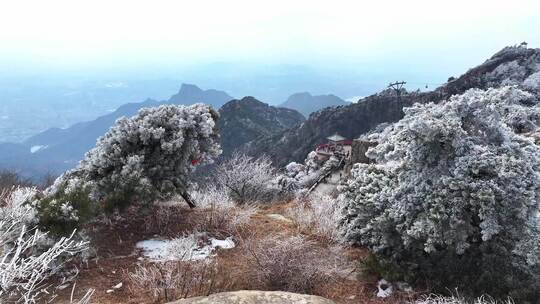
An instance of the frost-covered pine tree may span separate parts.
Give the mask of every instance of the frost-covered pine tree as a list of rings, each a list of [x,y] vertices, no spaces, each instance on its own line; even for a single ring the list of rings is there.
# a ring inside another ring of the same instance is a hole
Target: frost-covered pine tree
[[[349,242],[370,247],[383,263],[411,279],[428,279],[429,283],[443,290],[456,288],[472,294],[488,292],[495,296],[511,296],[524,303],[532,303],[540,294],[540,148],[525,134],[538,128],[540,121],[540,105],[534,96],[515,87],[503,87],[484,91],[472,89],[441,104],[417,105],[404,109],[405,118],[371,137],[379,142],[378,146],[370,149],[367,154],[377,162],[373,164],[356,164],[340,198],[344,204],[342,224]]]
[[[174,195],[182,195],[190,206],[194,206],[187,194],[189,175],[197,165],[212,162],[221,152],[218,140],[219,136],[216,127],[218,113],[205,104],[196,104],[191,106],[163,105],[158,107],[141,109],[137,115],[131,118],[120,118],[106,134],[98,139],[96,147],[89,151],[77,167],[60,177],[57,181],[47,192],[49,196],[62,192],[68,194],[82,189],[88,192],[93,200],[112,207],[117,207],[121,204],[128,204],[135,200],[146,202],[170,197]]]

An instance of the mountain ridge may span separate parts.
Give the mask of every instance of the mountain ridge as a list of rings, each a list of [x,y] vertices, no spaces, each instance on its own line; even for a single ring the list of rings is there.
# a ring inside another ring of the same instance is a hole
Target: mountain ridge
[[[409,92],[403,91],[399,103],[394,92],[388,89],[364,98],[358,102],[345,106],[331,107],[315,112],[301,125],[283,132],[279,134],[258,139],[245,144],[241,150],[250,155],[259,155],[263,152],[270,157],[276,166],[283,166],[292,161],[302,161],[308,153],[314,149],[316,145],[325,142],[327,137],[337,132],[349,139],[356,138],[374,128],[381,123],[389,123],[397,121],[403,117],[402,108],[417,103],[439,102],[456,94],[460,94],[471,88],[483,89],[505,85],[515,85],[522,86],[527,80],[540,73],[540,49],[533,49],[521,46],[504,47],[483,63],[466,71],[463,75],[455,79],[450,78],[448,82],[432,91],[426,92]],[[286,152],[282,147],[287,147]]]
[[[82,159],[87,151],[94,147],[98,138],[107,132],[117,119],[121,117],[130,117],[136,115],[141,108],[158,106],[164,104],[191,104],[196,102],[187,102],[189,98],[207,103],[213,106],[220,106],[219,111],[221,117],[218,121],[218,127],[221,131],[221,141],[224,155],[230,155],[237,147],[257,138],[274,134],[295,126],[305,120],[304,116],[295,110],[286,108],[271,106],[250,96],[239,99],[234,99],[224,92],[216,90],[202,90],[196,86],[183,84],[179,92],[166,101],[160,101],[149,99],[139,103],[128,103],[121,106],[115,111],[91,121],[77,123],[66,129],[52,128],[33,136],[22,143],[10,143],[0,144],[0,167],[17,171],[25,176],[40,175],[47,173],[59,174],[64,171],[73,167]],[[230,97],[230,101],[222,102]]]
[[[312,113],[327,107],[346,105],[349,103],[337,96],[332,94],[320,95],[313,95],[308,92],[299,92],[293,94],[289,96],[287,100],[278,106],[296,110],[301,113],[306,117],[307,117]]]

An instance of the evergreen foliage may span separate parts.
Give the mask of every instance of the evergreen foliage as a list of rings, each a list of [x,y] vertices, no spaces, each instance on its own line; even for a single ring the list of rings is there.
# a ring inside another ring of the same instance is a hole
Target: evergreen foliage
[[[484,91],[472,89],[441,104],[416,105],[405,110],[405,118],[372,137],[380,144],[368,151],[368,156],[376,160],[375,164],[356,164],[341,197],[344,204],[342,223],[347,241],[370,247],[382,263],[389,264],[407,277],[419,280],[427,280],[441,291],[456,288],[474,295],[488,293],[494,296],[510,296],[525,303],[533,303],[540,295],[540,175],[540,147],[523,134],[538,128],[540,108],[534,96],[515,87],[503,87]]]
[[[89,151],[76,168],[67,172],[58,178],[53,185],[45,191],[45,197],[40,204],[43,211],[43,220],[46,224],[61,221],[71,224],[82,221],[83,217],[62,218],[59,208],[67,203],[75,214],[90,211],[88,198],[99,208],[106,210],[120,209],[136,202],[148,204],[156,200],[171,198],[176,195],[181,195],[191,204],[187,193],[190,173],[199,165],[212,162],[221,152],[218,141],[219,137],[216,126],[218,115],[211,107],[201,104],[197,104],[189,106],[162,105],[158,107],[141,109],[138,115],[131,118],[121,118],[105,135],[98,139],[96,147]],[[71,196],[76,196],[77,200],[71,200]]]

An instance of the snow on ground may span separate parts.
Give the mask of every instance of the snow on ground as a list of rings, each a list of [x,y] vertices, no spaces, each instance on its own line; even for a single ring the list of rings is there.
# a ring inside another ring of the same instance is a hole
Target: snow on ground
[[[219,247],[223,249],[231,249],[235,247],[235,244],[231,237],[229,237],[224,240],[214,239],[216,238],[211,238],[211,247],[215,248]]]
[[[234,248],[235,244],[231,237],[221,240],[213,238],[209,238],[209,244],[202,241],[203,234],[193,234],[182,237],[168,240],[166,239],[152,239],[141,241],[136,244],[136,248],[142,249],[143,255],[150,260],[156,262],[175,261],[189,261],[202,260],[211,257],[216,248],[229,249]]]
[[[45,145],[35,145],[30,148],[30,151],[32,154],[37,152],[43,149],[47,148],[47,146]]]

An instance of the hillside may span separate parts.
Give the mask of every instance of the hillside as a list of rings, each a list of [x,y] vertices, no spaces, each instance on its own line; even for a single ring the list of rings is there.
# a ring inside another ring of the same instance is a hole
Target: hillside
[[[223,101],[233,99],[224,92],[215,90],[202,90],[195,86],[183,84],[178,94],[174,95],[167,101],[158,101],[150,99],[140,103],[131,103],[121,106],[114,112],[91,121],[76,124],[66,129],[53,128],[33,136],[21,144],[0,144],[0,167],[17,171],[26,176],[41,176],[47,173],[59,174],[64,171],[73,167],[81,160],[86,152],[93,148],[98,137],[102,136],[114,123],[120,117],[130,117],[136,114],[142,107],[152,107],[167,103],[180,104],[190,104],[200,101],[217,107],[222,106],[219,111],[221,116],[218,127],[221,133],[221,142],[223,150],[225,156],[229,155],[237,148],[248,142],[261,137],[274,135],[291,128],[306,120],[298,111],[290,109],[270,106],[251,97],[246,97],[226,103]]]
[[[220,119],[218,125],[221,134],[223,154],[228,156],[239,146],[260,137],[271,136],[296,126],[303,122],[305,119],[300,113],[295,110],[284,108],[270,106],[252,97],[245,97],[239,100],[233,100],[223,105],[219,111],[220,115]]]
[[[478,88],[482,89],[507,85],[533,86],[534,81],[538,82],[540,66],[540,49],[534,49],[521,46],[504,48],[482,64],[468,71],[457,79],[452,79],[447,83],[431,92],[404,92],[399,103],[395,94],[387,90],[362,99],[357,103],[325,109],[313,114],[301,125],[273,136],[269,136],[252,141],[243,147],[244,151],[252,155],[258,155],[264,152],[271,157],[275,164],[282,166],[291,161],[301,161],[317,144],[325,142],[325,138],[337,132],[348,138],[355,138],[367,132],[381,123],[394,122],[402,118],[403,114],[401,109],[414,103],[439,102],[455,94],[462,93],[471,88]]]
[[[200,102],[212,105],[217,107],[234,98],[222,91],[212,90],[203,90],[194,85],[182,84],[179,92],[166,101],[158,101],[151,99],[138,103],[129,103],[121,106],[113,112],[91,121],[78,123],[66,129],[52,128],[31,137],[20,144],[0,144],[0,168],[5,168],[17,171],[26,176],[38,176],[48,173],[58,174],[72,167],[80,161],[85,153],[95,145],[97,138],[105,133],[119,117],[129,117],[137,114],[138,110],[144,107],[152,107],[164,104],[191,104]]]
[[[349,104],[342,99],[337,96],[331,94],[325,95],[313,95],[307,92],[302,92],[293,94],[284,102],[279,106],[296,110],[301,113],[306,117],[307,117],[312,113],[324,108],[335,106],[341,106]]]

